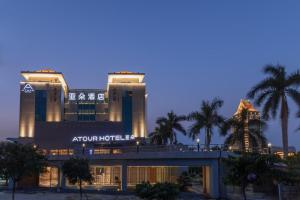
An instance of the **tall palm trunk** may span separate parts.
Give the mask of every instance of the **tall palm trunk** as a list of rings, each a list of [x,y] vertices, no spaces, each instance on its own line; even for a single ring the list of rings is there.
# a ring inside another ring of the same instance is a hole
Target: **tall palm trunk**
[[[79,182],[80,192],[80,200],[82,200],[82,180],[80,178]]]
[[[286,98],[285,96],[282,97],[281,106],[281,121],[282,135],[283,149],[284,157],[285,159],[288,155],[288,110]]]
[[[244,200],[247,200],[246,191],[246,184],[242,183],[241,189],[242,191],[242,195]]]
[[[15,198],[16,184],[16,183],[15,179],[12,179],[12,200],[16,199]]]
[[[205,148],[208,150],[210,146],[211,136],[211,132],[209,128],[206,128],[205,131],[206,132],[205,139]]]

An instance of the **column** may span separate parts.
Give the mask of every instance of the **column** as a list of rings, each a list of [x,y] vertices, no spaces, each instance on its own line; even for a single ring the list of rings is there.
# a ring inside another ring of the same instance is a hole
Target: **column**
[[[60,189],[64,189],[65,187],[65,178],[63,173],[62,170],[61,166],[59,168],[58,166],[59,179],[58,188],[57,188],[59,192]]]
[[[127,189],[127,164],[122,164],[122,171],[121,173],[122,177],[121,181],[122,179],[121,185],[121,189],[122,191],[126,191]]]
[[[220,184],[222,184],[223,183],[219,183],[219,175],[218,162],[217,160],[213,160],[211,163],[211,164],[208,171],[209,171],[210,177],[209,176],[210,187],[209,196],[210,194],[211,198],[219,198],[220,193],[219,188]],[[222,181],[221,179],[220,181]]]
[[[203,193],[205,194],[209,194],[211,190],[210,179],[211,175],[210,170],[210,166],[202,166],[202,173],[203,179],[202,177],[203,187]]]

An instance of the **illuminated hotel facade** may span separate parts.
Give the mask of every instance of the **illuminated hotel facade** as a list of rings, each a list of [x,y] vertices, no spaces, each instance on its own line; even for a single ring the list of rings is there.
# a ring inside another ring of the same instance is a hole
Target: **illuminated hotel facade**
[[[144,74],[125,71],[108,74],[108,80],[106,89],[74,89],[69,87],[62,73],[51,70],[39,70],[37,71],[22,71],[21,74],[24,79],[20,83],[20,108],[19,137],[17,141],[24,143],[30,143],[38,147],[41,152],[49,156],[51,161],[45,172],[39,175],[38,181],[32,185],[38,185],[42,187],[57,187],[76,188],[77,186],[68,183],[61,173],[62,156],[82,156],[86,157],[97,156],[112,158],[115,155],[119,155],[129,152],[136,152],[136,141],[143,142],[147,136],[146,115],[146,85],[144,81]],[[176,182],[177,175],[180,171],[178,167],[156,166],[130,166],[125,170],[128,171],[127,181],[124,180],[124,170],[120,161],[112,161],[104,164],[99,158],[94,159],[90,157],[91,169],[94,179],[91,185],[85,183],[85,188],[93,189],[108,188],[119,188],[118,180],[125,182],[128,187],[134,186],[142,181],[159,182]],[[64,179],[63,184],[60,180]],[[51,160],[54,156],[55,160]]]
[[[20,83],[20,113],[19,134],[20,138],[31,138],[34,140],[36,134],[42,134],[36,132],[35,128],[37,123],[55,123],[59,126],[73,122],[84,122],[92,124],[103,123],[119,126],[121,122],[123,129],[122,133],[132,134],[137,138],[143,138],[147,136],[146,115],[146,87],[143,73],[134,73],[125,71],[123,72],[109,73],[108,78],[107,89],[70,89],[67,84],[62,73],[51,70],[40,70],[38,71],[24,71],[20,74],[26,79]]]
[[[20,81],[20,105],[19,138],[9,138],[15,142],[32,144],[37,147],[39,151],[47,156],[49,165],[44,172],[24,183],[20,182],[18,186],[37,186],[51,188],[73,189],[79,187],[69,183],[62,173],[62,166],[64,161],[74,156],[87,158],[90,162],[91,172],[94,178],[92,184],[84,183],[84,188],[94,190],[125,190],[145,181],[152,183],[163,182],[171,182],[175,183],[182,172],[187,170],[189,166],[203,168],[203,192],[214,198],[218,197],[222,190],[218,180],[221,176],[219,158],[227,156],[227,152],[199,152],[199,148],[182,145],[157,146],[148,143],[147,138],[146,106],[147,100],[146,85],[144,81],[145,73],[136,73],[125,71],[108,74],[107,88],[103,89],[77,89],[69,87],[62,73],[51,70],[40,70],[38,71],[21,71],[24,80]]]

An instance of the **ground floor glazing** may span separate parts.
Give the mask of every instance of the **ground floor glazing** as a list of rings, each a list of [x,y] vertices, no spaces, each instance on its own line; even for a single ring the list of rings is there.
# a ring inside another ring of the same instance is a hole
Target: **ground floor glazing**
[[[156,166],[127,166],[127,187],[134,187],[138,184],[144,182],[156,183],[163,182],[167,182],[176,183],[177,179],[180,175],[186,168],[182,167]],[[118,166],[105,166],[91,165],[90,171],[93,176],[93,180],[92,183],[84,183],[82,188],[91,189],[108,189],[121,190],[122,174],[122,167],[117,165]],[[61,177],[58,167],[47,167],[45,171],[39,175],[39,187],[47,187],[51,188],[58,187]],[[69,183],[67,179],[64,180],[66,188],[74,189],[78,187],[77,185],[73,185]]]

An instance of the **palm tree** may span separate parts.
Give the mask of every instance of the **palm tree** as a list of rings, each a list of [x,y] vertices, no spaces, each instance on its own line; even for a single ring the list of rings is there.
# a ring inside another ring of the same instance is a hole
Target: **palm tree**
[[[188,116],[188,120],[194,122],[190,128],[189,133],[193,140],[200,134],[200,129],[205,129],[205,147],[208,149],[210,145],[211,141],[211,137],[213,133],[213,128],[217,126],[218,127],[220,128],[222,123],[224,122],[224,117],[219,114],[218,112],[220,108],[221,108],[223,104],[222,100],[218,98],[213,98],[212,102],[206,101],[202,101],[202,105],[201,106],[200,111],[193,112]]]
[[[266,124],[263,120],[259,119],[261,118],[249,117],[250,113],[248,109],[243,108],[239,114],[233,117],[225,122],[223,127],[222,128],[222,135],[226,135],[230,130],[230,135],[225,139],[224,144],[228,146],[231,146],[238,145],[242,151],[255,150],[253,151],[259,150],[267,146],[267,140],[264,135],[262,131],[266,129]],[[249,143],[248,145],[245,143]]]
[[[157,123],[157,127],[155,127],[155,130],[151,133],[149,134],[150,140],[150,141],[152,144],[163,145],[168,143],[168,136],[165,130],[165,126],[161,123]]]
[[[186,117],[182,115],[177,116],[172,110],[171,112],[167,113],[167,116],[165,117],[161,117],[157,119],[156,123],[160,125],[159,131],[164,133],[162,134],[166,135],[164,137],[168,138],[170,144],[176,144],[177,142],[177,138],[176,131],[178,131],[186,135],[186,132],[184,128],[181,123],[182,121],[186,120]]]
[[[289,97],[300,107],[300,94],[297,89],[300,84],[300,76],[299,71],[297,71],[288,75],[286,71],[284,66],[278,65],[276,66],[272,65],[268,65],[264,67],[263,72],[268,76],[263,80],[254,86],[249,92],[247,96],[252,99],[255,99],[255,103],[259,106],[263,105],[263,109],[262,113],[264,119],[268,120],[270,113],[274,119],[280,106],[280,113],[282,136],[283,147],[284,157],[287,157],[288,153],[288,121],[289,109],[288,104],[287,97]]]

